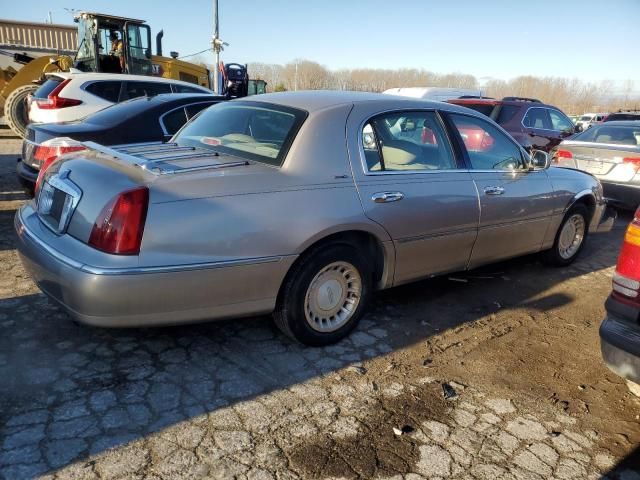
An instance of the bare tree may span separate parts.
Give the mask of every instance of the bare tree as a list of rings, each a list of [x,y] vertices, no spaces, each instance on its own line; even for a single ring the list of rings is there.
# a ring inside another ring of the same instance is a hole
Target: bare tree
[[[285,65],[258,63],[249,63],[249,77],[262,79],[268,82],[269,87],[289,90],[328,89],[381,92],[390,88],[401,87],[431,87],[479,88],[480,84],[477,78],[472,75],[461,73],[438,74],[424,69],[344,69],[332,71],[317,63],[306,59],[298,59]],[[640,108],[640,95],[635,90],[635,83],[629,79],[622,86],[623,94],[616,97],[613,81],[605,80],[598,83],[589,83],[576,78],[550,77],[537,77],[528,75],[516,77],[509,80],[492,79],[483,84],[482,89],[486,95],[496,98],[510,96],[533,97],[556,106],[569,113],[580,113],[593,110],[606,111],[622,108]]]

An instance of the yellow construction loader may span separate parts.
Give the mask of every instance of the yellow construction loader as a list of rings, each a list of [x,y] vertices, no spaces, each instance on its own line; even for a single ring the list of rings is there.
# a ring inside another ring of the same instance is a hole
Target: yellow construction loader
[[[73,58],[68,55],[50,55],[38,56],[16,53],[11,54],[14,58],[14,62],[23,65],[20,69],[11,68],[0,69],[0,115],[4,114],[6,122],[16,134],[24,137],[28,120],[26,99],[40,86],[46,74],[58,71],[68,71],[73,68],[83,72],[96,72],[158,76],[186,81],[210,88],[210,76],[207,68],[177,59],[178,54],[171,51],[171,57],[162,57],[162,30],[156,37],[156,55],[152,55],[150,27],[141,20],[88,12],[76,13],[74,20],[77,24],[77,50]],[[0,50],[0,53],[8,54],[8,52]]]

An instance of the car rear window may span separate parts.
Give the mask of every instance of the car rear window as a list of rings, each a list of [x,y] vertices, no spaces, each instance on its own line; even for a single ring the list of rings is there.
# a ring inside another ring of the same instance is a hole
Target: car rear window
[[[246,159],[260,162],[275,166],[281,166],[288,150],[300,127],[308,115],[306,111],[260,102],[235,102],[218,104],[204,111],[196,118],[182,129],[173,140],[180,145],[200,147]]]
[[[126,84],[126,96],[130,99],[142,96],[152,97],[159,94],[172,93],[170,83],[155,82],[127,81]]]
[[[603,124],[591,127],[587,130],[573,137],[573,140],[585,141],[606,144],[614,144],[636,146],[640,144],[640,125],[636,127],[628,126],[616,126]]]
[[[42,99],[46,99],[51,92],[64,80],[59,77],[49,77],[35,92],[33,95],[34,98]]]
[[[121,86],[121,82],[117,81],[97,81],[92,83],[85,87],[86,91],[101,98],[105,100],[113,103],[117,103],[119,99]]]

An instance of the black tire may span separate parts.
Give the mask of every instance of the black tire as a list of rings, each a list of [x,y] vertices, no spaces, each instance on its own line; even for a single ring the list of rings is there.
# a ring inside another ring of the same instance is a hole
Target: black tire
[[[366,309],[372,288],[372,273],[365,258],[358,251],[355,247],[345,244],[330,244],[321,247],[305,255],[293,268],[287,277],[281,289],[274,314],[274,320],[279,329],[289,337],[303,344],[310,346],[322,346],[334,343],[348,335],[355,327]],[[336,330],[324,332],[312,328],[305,312],[305,302],[308,291],[315,277],[327,267],[337,262],[345,262],[353,266],[359,275],[361,283],[360,296],[359,301],[350,317]]]
[[[572,263],[578,256],[582,250],[587,239],[588,233],[590,216],[587,207],[581,203],[572,207],[565,215],[556,233],[555,239],[552,248],[546,251],[543,258],[546,263],[553,266],[566,266]],[[570,257],[566,258],[565,256],[561,255],[559,246],[561,233],[566,223],[576,215],[581,215],[584,222],[584,233],[579,247]]]
[[[40,85],[30,84],[16,88],[7,98],[4,108],[4,113],[5,119],[8,125],[16,135],[22,138],[26,138],[26,128],[29,122],[26,101],[28,95],[36,91]]]

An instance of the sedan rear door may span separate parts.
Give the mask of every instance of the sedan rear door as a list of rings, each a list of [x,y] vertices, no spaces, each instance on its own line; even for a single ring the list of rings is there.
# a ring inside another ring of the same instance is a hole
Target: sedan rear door
[[[470,174],[459,168],[460,156],[452,146],[440,117],[434,110],[399,110],[383,113],[377,112],[369,105],[357,105],[351,113],[348,126],[349,150],[355,180],[365,214],[386,229],[393,241],[396,251],[394,285],[422,277],[466,268],[476,236],[479,213],[477,192]]]

